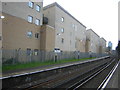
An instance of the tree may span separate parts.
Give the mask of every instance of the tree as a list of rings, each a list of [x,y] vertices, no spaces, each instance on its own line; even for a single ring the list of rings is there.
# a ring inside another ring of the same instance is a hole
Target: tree
[[[117,54],[118,54],[118,58],[120,58],[120,42],[119,40],[118,45],[116,48]]]

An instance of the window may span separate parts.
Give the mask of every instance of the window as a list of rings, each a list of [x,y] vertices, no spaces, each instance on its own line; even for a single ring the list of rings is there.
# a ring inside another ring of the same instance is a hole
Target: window
[[[38,19],[36,19],[35,22],[36,25],[40,25],[40,20]]]
[[[33,2],[29,1],[28,4],[29,7],[32,8],[33,8],[34,4]]]
[[[64,33],[64,28],[63,29],[62,27],[61,32]]]
[[[64,43],[64,38],[63,39],[62,37],[61,42]]]
[[[32,23],[33,21],[33,17],[32,16],[28,16],[28,22]]]
[[[61,21],[64,22],[64,17],[63,18],[62,16]]]
[[[39,33],[35,33],[35,38],[39,39],[37,38],[39,38]]]
[[[29,7],[32,8],[33,8],[34,4],[33,2],[29,1],[28,4]]]
[[[27,32],[27,35],[30,39],[32,36],[32,32]]]
[[[77,31],[77,25],[75,25],[75,31]]]
[[[36,55],[38,55],[38,51],[40,51],[38,49],[34,49],[34,55],[38,56]]]
[[[36,11],[40,12],[40,8],[42,8],[38,5],[36,5]]]
[[[27,48],[27,55],[30,56],[31,56],[32,53],[31,49]]]
[[[75,30],[75,24],[72,24],[72,26]]]

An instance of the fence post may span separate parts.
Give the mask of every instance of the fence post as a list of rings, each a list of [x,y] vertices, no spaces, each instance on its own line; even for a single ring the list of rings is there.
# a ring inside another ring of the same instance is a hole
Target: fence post
[[[54,61],[57,62],[57,53],[55,53]]]

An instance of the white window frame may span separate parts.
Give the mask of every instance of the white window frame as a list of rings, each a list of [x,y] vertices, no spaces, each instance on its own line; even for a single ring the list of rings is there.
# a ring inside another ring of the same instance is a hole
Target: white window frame
[[[34,7],[34,3],[30,1],[29,0],[28,5],[31,9],[32,8]]]
[[[31,23],[33,22],[33,17],[29,15],[28,16],[28,22]]]
[[[41,7],[38,5],[36,5],[36,11],[40,12]]]
[[[36,25],[40,25],[40,20],[36,18],[35,23]]]

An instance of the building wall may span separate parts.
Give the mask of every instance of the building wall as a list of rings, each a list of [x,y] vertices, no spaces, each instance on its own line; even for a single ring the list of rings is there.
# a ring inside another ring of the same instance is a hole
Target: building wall
[[[89,52],[90,48],[90,40],[88,39],[86,39],[85,48],[85,52]]]
[[[58,7],[56,5],[56,19],[55,26],[57,30],[56,34],[58,33],[62,34],[58,37],[60,38],[64,38],[64,43],[59,42],[62,40],[58,39],[58,41],[56,38],[56,46],[58,46],[62,49],[66,51],[76,51],[76,50],[78,51],[85,52],[83,45],[81,41],[85,41],[86,38],[84,32],[85,34],[85,27],[84,27],[74,19]],[[64,28],[64,33],[61,32],[61,28]],[[64,18],[64,22],[61,21],[62,16]],[[77,45],[76,45],[77,47],[75,47],[75,43],[77,43]],[[73,26],[74,23],[74,28]]]
[[[52,7],[48,9],[44,8],[43,11],[44,18],[45,17],[49,18],[48,19],[48,25],[49,25],[55,28],[55,7]]]
[[[40,26],[41,24],[42,26],[43,9],[43,2],[32,2],[34,3],[33,8],[31,8],[28,6],[28,2],[2,2],[2,9],[3,15],[6,17],[3,19],[2,26],[3,40],[2,45],[3,49],[21,49],[26,50],[27,48],[32,49],[40,49]],[[31,23],[28,22],[28,15],[32,16],[33,18],[33,22]],[[35,24],[35,20],[38,19],[40,20],[40,25],[37,25]],[[42,8],[40,8],[40,12],[39,13],[36,9],[36,5],[38,5]],[[32,32],[32,37],[28,37],[28,32]],[[35,35],[37,32],[39,35],[38,39],[37,37],[36,39]]]
[[[106,51],[106,40],[104,38],[100,38],[100,50],[101,48],[100,53],[105,53]]]
[[[90,51],[94,53],[99,53],[100,39],[100,38],[92,29],[88,29],[90,30],[87,30],[87,39],[89,39],[89,45],[88,43],[89,47],[88,45],[89,48],[88,53]]]
[[[3,49],[17,49],[22,48],[20,49],[26,50],[27,48],[34,49],[40,49],[40,38],[36,39],[38,38],[35,38],[35,33],[39,33],[40,36],[40,26],[38,26],[34,24],[29,23],[25,20],[14,16],[9,15],[4,13],[3,15],[5,16],[5,20],[4,18],[2,23],[3,41]],[[27,36],[27,32],[30,31],[33,33],[31,38]]]
[[[56,31],[55,34],[55,48],[58,48],[62,50],[63,51],[78,51],[85,52],[85,48],[84,46],[86,37],[84,33],[85,33],[86,27],[82,25],[72,17],[64,10],[63,9],[62,7],[55,3],[54,4],[48,5],[46,9],[46,6],[43,12],[45,17],[48,17],[48,24],[51,26],[55,27]],[[64,20],[62,23],[61,19],[63,16]],[[62,28],[64,28],[64,32],[61,31]],[[64,41],[62,44],[62,39],[64,39]],[[73,26],[74,23],[74,28]],[[77,45],[74,44],[76,43]],[[54,25],[55,22],[55,26]]]
[[[48,25],[43,25],[41,28],[41,35],[40,39],[41,43],[40,41],[41,45],[41,50],[49,51],[53,51],[55,46],[55,29],[52,27]]]
[[[35,20],[36,18],[40,20],[41,23],[39,24],[42,25],[42,20],[43,6],[43,2],[39,2],[38,4],[38,2],[34,2],[34,8],[30,8],[28,5],[28,2],[2,2],[2,8],[3,12],[9,14],[13,16],[18,17],[27,21],[28,17],[28,15],[33,16],[33,23],[35,23]],[[36,8],[35,10],[36,5],[42,6],[41,7],[40,12],[36,11]]]

